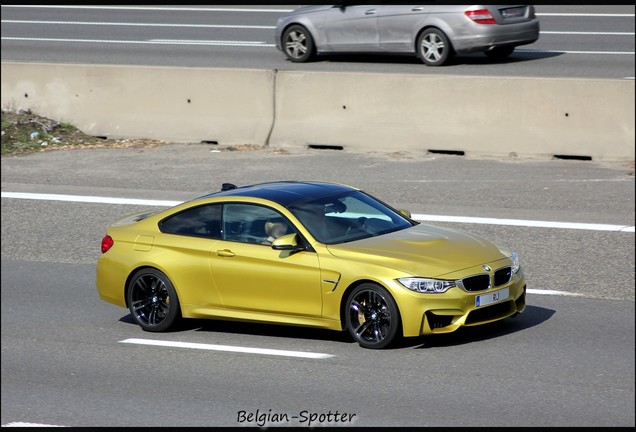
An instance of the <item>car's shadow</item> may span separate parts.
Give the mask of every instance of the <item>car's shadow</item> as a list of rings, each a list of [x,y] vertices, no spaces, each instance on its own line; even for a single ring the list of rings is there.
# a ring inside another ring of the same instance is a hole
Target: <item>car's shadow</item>
[[[480,326],[472,327],[463,327],[452,333],[442,334],[413,338],[404,338],[396,347],[411,347],[419,349],[424,349],[449,346],[454,346],[478,342],[503,336],[519,332],[541,324],[549,319],[554,315],[555,311],[551,309],[528,305],[523,313],[515,317]]]
[[[516,317],[476,327],[464,327],[452,333],[417,337],[401,338],[388,349],[401,349],[408,348],[423,349],[448,346],[453,346],[482,341],[515,333],[536,326],[551,318],[555,311],[550,309],[534,306],[527,306],[524,312]],[[348,333],[322,329],[262,323],[199,319],[187,319],[180,322],[171,332],[197,331],[202,332],[244,335],[252,335],[279,338],[329,341],[350,344],[356,343]],[[121,322],[135,324],[130,314],[120,318]]]
[[[437,68],[442,69],[454,66],[467,65],[486,65],[511,64],[524,62],[534,60],[557,57],[564,54],[561,52],[549,52],[545,51],[517,49],[514,53],[505,58],[499,59],[489,58],[484,53],[479,53],[456,55],[449,59],[446,64]],[[425,66],[420,59],[412,55],[373,54],[324,54],[314,58],[313,63],[329,62],[334,63],[364,63],[387,64],[409,64]]]

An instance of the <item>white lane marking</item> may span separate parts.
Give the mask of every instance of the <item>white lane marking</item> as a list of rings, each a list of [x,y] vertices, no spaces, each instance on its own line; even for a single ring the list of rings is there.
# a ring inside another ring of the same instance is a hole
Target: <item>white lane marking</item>
[[[157,7],[127,6],[75,6],[53,5],[2,5],[2,8],[46,8],[69,9],[92,9],[115,10],[134,10],[175,11],[201,11],[224,12],[228,11],[235,12],[273,12],[284,13],[293,11],[295,8],[287,9],[269,9],[247,8],[216,8],[212,7],[208,8],[182,7]],[[540,13],[538,12],[534,15],[540,16],[587,17],[633,17],[636,15],[629,13]]]
[[[634,17],[636,14],[626,13],[535,13],[536,16],[553,16],[574,17]]]
[[[468,217],[433,215],[419,214],[413,214],[411,218],[421,221],[430,221],[480,224],[499,225],[520,226],[548,228],[577,229],[603,231],[634,232],[635,226],[602,224],[578,223],[563,222],[510,219],[489,218],[475,217]]]
[[[46,42],[69,42],[113,44],[144,44],[167,45],[197,45],[220,46],[248,46],[271,47],[275,47],[275,44],[267,43],[263,41],[247,41],[243,42],[231,41],[216,41],[212,40],[192,41],[153,41],[111,40],[68,39],[40,38],[25,38],[2,37],[1,40],[39,41]]]
[[[412,219],[420,221],[430,221],[460,223],[517,226],[549,228],[626,232],[635,232],[635,226],[622,225],[579,223],[509,219],[435,215],[419,214],[413,214]],[[97,203],[169,207],[184,203],[182,201],[154,200],[146,200],[126,198],[102,197],[55,194],[22,193],[10,192],[1,192],[1,198],[63,201]]]
[[[570,35],[610,35],[629,36],[633,36],[636,34],[633,32],[594,32],[572,31],[540,31],[540,35],[547,34]]]
[[[606,55],[604,54],[613,55],[633,55],[636,53],[633,51],[586,51],[558,50],[543,50],[529,49],[517,48],[514,52],[523,53],[547,53],[570,54],[599,54]]]
[[[179,201],[155,200],[132,199],[124,198],[117,198],[90,196],[84,196],[57,194],[20,193],[6,192],[1,192],[1,197],[22,199],[45,200],[76,202],[101,203],[112,204],[144,205],[153,206],[164,206],[169,207],[183,203]]]
[[[272,349],[256,348],[251,348],[238,346],[234,346],[210,344],[152,340],[144,339],[131,338],[120,341],[122,343],[171,347],[218,351],[246,353],[268,355],[305,358],[321,359],[334,357],[334,355],[321,353]]]
[[[29,24],[52,25],[75,25],[98,26],[112,26],[135,27],[163,27],[186,28],[197,28],[240,29],[264,29],[273,30],[277,26],[269,25],[265,25],[211,24],[157,23],[141,23],[119,22],[97,22],[75,21],[59,21],[37,20],[12,20],[1,20],[0,22],[6,24],[10,23],[15,24]],[[634,36],[635,32],[601,32],[579,31],[540,31],[540,35],[595,35]]]
[[[52,5],[2,5],[2,8],[7,8],[11,7],[16,8],[45,8],[68,9],[90,9],[113,10],[142,10],[165,11],[186,11],[209,12],[274,12],[281,13],[290,12],[294,9],[270,9],[248,8],[217,8],[213,7],[207,8],[183,7],[158,7],[112,6],[74,6]]]
[[[548,295],[553,295],[574,296],[585,297],[585,295],[583,294],[567,292],[564,291],[552,290],[530,289],[526,289],[527,294]]]
[[[187,28],[224,28],[233,29],[237,28],[248,29],[275,29],[275,26],[257,25],[239,25],[235,24],[231,25],[209,24],[180,24],[158,23],[137,23],[115,22],[83,22],[79,21],[75,22],[71,21],[48,21],[26,20],[0,20],[1,23],[33,24],[52,25],[79,25],[102,26],[123,26],[146,27],[164,27]]]
[[[13,422],[6,424],[2,425],[2,427],[66,427],[64,426],[48,424],[33,423],[27,422]]]
[[[575,31],[577,32],[554,31],[542,31],[540,32],[542,35],[546,34],[550,34],[573,35],[577,35],[598,36],[602,35],[607,36],[634,36],[635,32],[583,32]]]

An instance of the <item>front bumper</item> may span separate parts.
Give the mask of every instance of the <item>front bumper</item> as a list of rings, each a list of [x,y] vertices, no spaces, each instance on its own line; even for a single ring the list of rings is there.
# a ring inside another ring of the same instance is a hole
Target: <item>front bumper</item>
[[[453,288],[442,294],[421,294],[409,292],[397,299],[402,319],[403,335],[409,337],[453,332],[463,326],[477,326],[501,320],[522,313],[526,306],[526,283],[521,269],[509,284],[478,292],[467,292],[458,287]],[[508,298],[482,306],[476,306],[476,297],[500,293],[508,289]]]

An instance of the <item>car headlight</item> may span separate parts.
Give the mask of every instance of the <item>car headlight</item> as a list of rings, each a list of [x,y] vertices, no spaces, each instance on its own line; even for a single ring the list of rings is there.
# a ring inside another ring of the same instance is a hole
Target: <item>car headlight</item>
[[[512,271],[513,273],[517,273],[518,272],[520,268],[520,264],[518,254],[515,252],[513,252],[511,256],[512,262]]]
[[[424,293],[444,293],[449,289],[456,286],[455,281],[424,278],[412,277],[405,278],[401,278],[397,279],[401,284],[412,291]]]

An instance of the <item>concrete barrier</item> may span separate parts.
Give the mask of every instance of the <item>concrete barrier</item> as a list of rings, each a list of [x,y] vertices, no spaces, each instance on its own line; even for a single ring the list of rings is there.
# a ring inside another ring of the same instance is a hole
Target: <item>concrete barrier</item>
[[[449,76],[409,74],[378,74],[287,71],[277,73],[275,126],[269,144],[280,146],[340,146],[345,149],[378,151],[429,150],[499,155],[566,156],[586,156],[596,159],[634,159],[634,80]]]
[[[499,156],[584,157],[600,160],[634,160],[634,80],[559,78],[443,76],[438,75],[284,71],[244,69],[188,68],[2,62],[2,107],[6,109],[28,108],[42,115],[73,124],[88,134],[113,138],[149,138],[172,142],[216,142],[220,144],[253,144],[284,148],[314,146],[359,151],[440,151]]]
[[[112,138],[145,138],[162,140],[168,142],[214,142],[228,144],[264,144],[271,131],[273,118],[273,88],[274,72],[269,70],[184,68],[135,66],[88,65],[2,62],[1,92],[2,107],[12,109],[27,108],[41,115],[73,124],[87,134]]]

